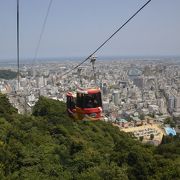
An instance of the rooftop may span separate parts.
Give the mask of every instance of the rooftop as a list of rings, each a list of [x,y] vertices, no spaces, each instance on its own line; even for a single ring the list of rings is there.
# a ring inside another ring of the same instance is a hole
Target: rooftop
[[[168,127],[166,127],[164,128],[167,135],[170,135],[175,136],[176,134],[176,132],[174,128]]]

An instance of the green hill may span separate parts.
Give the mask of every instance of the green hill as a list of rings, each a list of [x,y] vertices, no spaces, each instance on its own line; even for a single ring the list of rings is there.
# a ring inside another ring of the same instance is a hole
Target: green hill
[[[17,72],[16,72],[9,70],[0,70],[0,79],[7,79],[7,80],[16,78],[17,76]]]
[[[0,179],[30,179],[34,180],[43,179],[58,179],[62,180],[66,179],[77,180],[117,180],[136,179],[140,180],[151,179],[173,180],[180,179],[180,146],[179,137],[171,138],[173,137],[165,138],[162,145],[155,147],[147,145],[143,145],[129,134],[121,132],[115,127],[108,123],[102,122],[84,122],[80,121],[76,122],[69,118],[66,113],[65,103],[41,97],[35,106],[33,111],[33,115],[19,115],[14,108],[12,108],[5,97],[1,95],[0,102]],[[9,108],[4,108],[5,103]]]

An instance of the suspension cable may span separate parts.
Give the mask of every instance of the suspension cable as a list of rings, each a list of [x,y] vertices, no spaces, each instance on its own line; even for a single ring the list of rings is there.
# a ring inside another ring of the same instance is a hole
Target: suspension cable
[[[84,60],[80,63],[71,69],[67,72],[62,75],[62,77],[68,74],[77,68],[85,62],[91,58],[89,57],[91,57],[105,45],[110,39],[114,36],[128,23],[138,14],[141,10],[151,2],[151,0],[148,0],[145,4],[134,13],[126,22],[122,25],[109,37],[93,52]]]
[[[50,9],[52,5],[53,0],[50,0],[49,3],[46,14],[42,27],[38,42],[36,47],[34,56],[32,64],[32,67],[34,63],[37,59],[38,54],[40,46],[40,45],[42,38],[42,37],[44,33],[47,21],[50,10]]]
[[[17,74],[18,86],[18,90],[19,92],[20,80],[20,69],[19,54],[19,0],[17,0]]]

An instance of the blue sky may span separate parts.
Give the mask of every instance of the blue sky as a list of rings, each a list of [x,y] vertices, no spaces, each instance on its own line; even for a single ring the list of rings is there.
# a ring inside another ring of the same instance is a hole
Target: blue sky
[[[93,51],[111,34],[141,6],[147,1],[143,0],[61,0],[53,0],[52,6],[49,15],[39,51],[38,58],[47,57],[70,57],[87,56]],[[97,56],[129,56],[138,55],[142,56],[169,55],[180,55],[180,0],[152,0],[150,4],[142,11],[121,31],[104,47],[97,53]],[[26,59],[34,57],[35,50],[49,2],[49,0],[20,0],[20,55],[21,59]],[[0,0],[0,59],[16,59],[16,0]]]

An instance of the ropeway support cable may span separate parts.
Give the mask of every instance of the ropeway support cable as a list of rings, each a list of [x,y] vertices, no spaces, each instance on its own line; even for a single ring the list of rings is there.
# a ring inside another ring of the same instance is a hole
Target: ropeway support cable
[[[93,52],[84,60],[73,68],[67,72],[62,75],[61,77],[62,77],[68,74],[77,68],[92,57],[95,53],[103,47],[108,41],[120,31],[123,27],[137,15],[141,10],[151,2],[151,0],[148,0],[145,4],[134,13],[126,22],[122,25],[109,37]]]
[[[42,39],[42,37],[44,33],[47,21],[48,17],[52,4],[53,0],[50,0],[49,3],[46,14],[42,27],[38,42],[36,47],[34,57],[32,63],[32,68],[33,66],[33,65],[37,58],[39,49],[40,48],[40,44]]]
[[[19,0],[17,0],[17,74],[18,86],[18,90],[19,92],[20,80],[20,69],[19,54]]]

